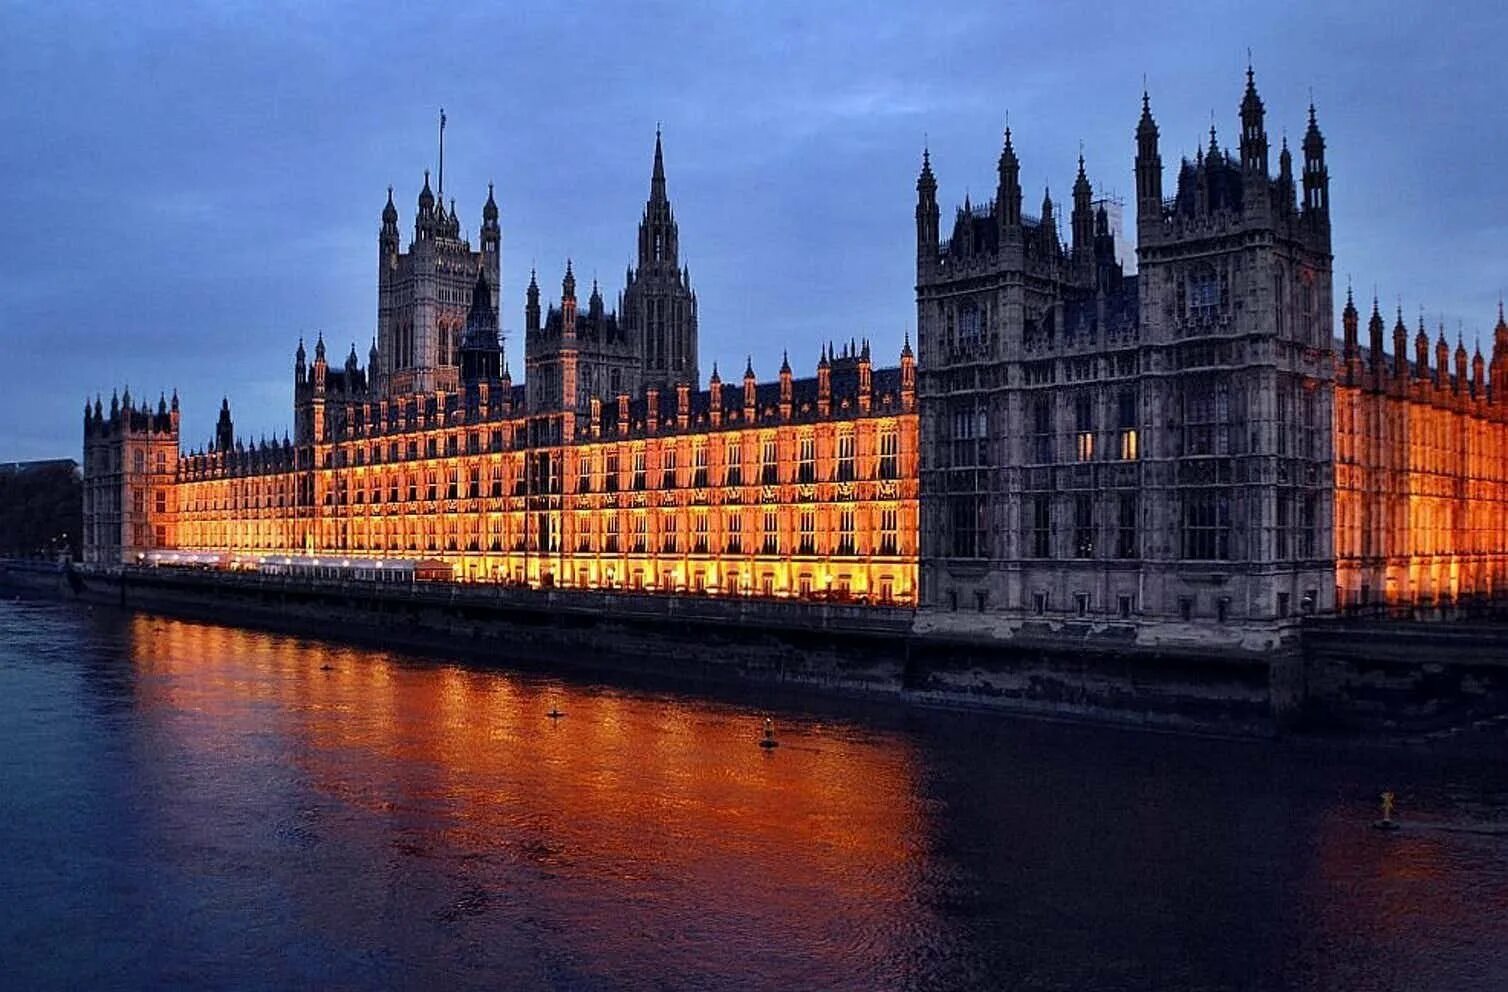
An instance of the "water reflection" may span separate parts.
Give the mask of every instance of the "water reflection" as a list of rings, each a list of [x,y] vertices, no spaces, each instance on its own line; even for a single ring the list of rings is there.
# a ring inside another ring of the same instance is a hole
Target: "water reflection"
[[[644,696],[452,666],[415,666],[394,657],[226,628],[137,617],[129,632],[143,710],[171,723],[182,751],[227,756],[269,747],[304,784],[343,807],[341,831],[356,829],[387,852],[378,870],[362,872],[331,901],[318,880],[310,888],[312,922],[382,910],[426,915],[428,929],[467,930],[470,920],[496,915],[516,926],[548,926],[551,945],[586,973],[607,976],[634,963],[692,969],[709,981],[755,978],[776,945],[783,975],[795,963],[819,985],[839,976],[851,987],[874,987],[901,976],[909,945],[931,916],[917,901],[918,839],[932,832],[915,795],[915,749],[903,737],[834,733],[803,720],[781,721],[782,748],[774,755],[755,747],[763,716],[668,696]],[[327,837],[323,814],[285,807],[274,829],[299,847]],[[249,800],[266,801],[262,785],[242,781]],[[716,935],[718,954],[704,953],[710,935]],[[553,722],[544,715],[554,706],[567,715]]]
[[[0,956],[15,987],[83,986],[594,989],[1508,988],[1508,832],[1508,775],[1496,762],[1168,736],[835,702],[776,707],[780,749],[758,749],[763,704],[562,680],[161,618],[0,603],[0,783],[10,800],[1,817]],[[1368,828],[1381,787],[1397,790],[1405,829],[1390,836]]]

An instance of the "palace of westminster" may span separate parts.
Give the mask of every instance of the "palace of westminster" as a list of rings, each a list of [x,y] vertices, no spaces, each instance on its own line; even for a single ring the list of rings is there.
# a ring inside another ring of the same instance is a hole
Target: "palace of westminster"
[[[1107,633],[1149,643],[1275,644],[1305,615],[1383,604],[1432,609],[1508,591],[1508,326],[1499,307],[1490,360],[1397,319],[1389,331],[1374,299],[1366,328],[1349,292],[1335,338],[1328,170],[1313,107],[1295,160],[1284,139],[1273,174],[1263,105],[1248,69],[1235,153],[1211,140],[1166,176],[1148,97],[1135,129],[1136,274],[1124,271],[1106,201],[1096,200],[1081,155],[1063,239],[1051,197],[1026,214],[1017,155],[1007,128],[992,201],[962,204],[943,228],[931,158],[924,153],[916,190],[916,354],[908,341],[895,366],[876,367],[867,341],[820,346],[814,376],[795,377],[787,359],[775,379],[700,377],[697,299],[681,257],[658,133],[637,252],[613,311],[595,283],[583,307],[568,262],[557,301],[544,306],[532,273],[525,298],[524,382],[513,383],[499,333],[502,227],[490,186],[475,248],[426,176],[406,249],[391,191],[380,218],[376,336],[364,367],[354,350],[336,367],[321,340],[294,353],[294,436],[250,445],[236,435],[228,403],[205,450],[180,449],[178,400],[93,399],[84,411],[85,559],[98,565],[136,564],[158,549],[222,553],[238,564],[294,555],[340,561],[443,560],[458,580],[702,595],[792,598],[915,608],[917,630],[994,637]]]

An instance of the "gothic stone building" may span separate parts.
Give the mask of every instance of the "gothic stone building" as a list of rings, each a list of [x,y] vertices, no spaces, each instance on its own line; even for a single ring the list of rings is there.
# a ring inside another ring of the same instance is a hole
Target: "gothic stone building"
[[[497,316],[501,241],[498,207],[489,189],[477,251],[462,236],[454,204],[447,211],[424,182],[412,241],[404,252],[390,190],[379,233],[378,332],[365,368],[353,347],[341,366],[330,365],[322,336],[310,362],[301,341],[294,359],[294,437],[249,444],[236,436],[227,402],[209,448],[180,455],[176,396],[172,413],[90,408],[84,420],[92,562],[131,564],[149,560],[154,549],[218,553],[242,568],[296,555],[344,563],[390,559],[439,559],[461,580],[911,604],[916,596],[917,432],[915,362],[908,345],[898,367],[874,368],[868,342],[822,348],[815,376],[797,379],[786,361],[775,381],[759,383],[750,362],[740,382],[723,382],[715,366],[705,389],[699,383],[696,300],[679,246],[657,134],[650,194],[639,231],[638,266],[630,269],[618,312],[607,312],[595,286],[585,313],[578,312],[574,276],[568,262],[559,304],[542,315],[537,280],[531,277],[526,297],[526,382],[515,386],[503,357]]]
[[[1045,196],[1038,216],[1024,213],[1017,154],[1007,129],[994,201],[960,208],[942,241],[936,179],[924,154],[916,208],[923,577],[921,627],[998,636],[1118,629],[1144,640],[1199,638],[1257,647],[1274,643],[1293,614],[1333,607],[1331,244],[1324,143],[1311,111],[1297,186],[1286,142],[1272,175],[1263,106],[1248,72],[1237,154],[1221,149],[1212,127],[1209,148],[1182,162],[1166,197],[1157,126],[1145,97],[1136,135],[1137,275],[1124,274],[1104,212],[1095,208],[1082,157],[1073,190],[1067,244],[1060,242],[1053,200]]]

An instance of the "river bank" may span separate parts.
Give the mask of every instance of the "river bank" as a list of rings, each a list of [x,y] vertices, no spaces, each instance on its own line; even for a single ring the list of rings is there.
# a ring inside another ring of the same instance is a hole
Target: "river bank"
[[[821,603],[511,588],[458,584],[381,585],[235,574],[139,569],[69,576],[51,567],[0,565],[0,586],[95,604],[380,646],[400,646],[492,662],[501,655],[538,664],[641,674],[686,683],[756,683],[798,691],[880,698],[912,705],[971,708],[1178,730],[1257,736],[1296,732],[1325,735],[1414,737],[1460,732],[1508,711],[1508,628],[1375,621],[1315,623],[1294,651],[1244,655],[1049,641],[974,641],[914,633],[911,610]]]

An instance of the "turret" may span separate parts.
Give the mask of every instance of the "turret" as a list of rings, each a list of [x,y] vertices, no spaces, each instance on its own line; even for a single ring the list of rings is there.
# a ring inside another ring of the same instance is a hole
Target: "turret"
[[[1268,172],[1268,142],[1264,124],[1264,107],[1255,87],[1253,68],[1249,65],[1247,71],[1247,80],[1245,92],[1240,108],[1242,127],[1240,150],[1242,168],[1246,173],[1266,179]]]
[[[1295,189],[1292,171],[1292,159],[1285,136],[1282,140],[1279,175],[1277,186],[1278,205],[1280,213],[1284,215],[1291,215],[1295,207]]]
[[[1136,130],[1137,150],[1135,166],[1139,226],[1161,221],[1162,199],[1162,164],[1158,148],[1159,132],[1151,113],[1148,93],[1144,91],[1142,113]]]
[[[1343,356],[1348,365],[1358,357],[1358,313],[1355,307],[1351,289],[1348,285],[1346,306],[1343,311]]]
[[[295,353],[295,381],[296,385],[304,382],[306,378],[306,354],[302,337],[301,336]]]
[[[1012,143],[1011,129],[1006,127],[1004,137],[1004,143],[998,163],[998,183],[996,201],[997,218],[1003,234],[1020,226],[1022,209],[1022,192],[1019,180],[1019,162]]]
[[[1371,368],[1375,376],[1379,377],[1383,374],[1385,357],[1384,338],[1384,324],[1376,298],[1374,295],[1374,307],[1369,323],[1369,355]]]
[[[537,334],[541,328],[540,293],[535,272],[531,267],[531,277],[526,293],[526,334]]]
[[[314,389],[318,392],[323,393],[326,387],[327,373],[326,351],[321,332],[317,337],[312,377]]]
[[[714,360],[711,377],[709,381],[709,417],[711,425],[715,428],[721,425],[723,409],[722,382],[719,374],[717,364]]]
[[[1450,373],[1450,351],[1444,335],[1443,322],[1439,327],[1435,350],[1436,356],[1436,362],[1434,372],[1434,381],[1436,386],[1442,388],[1449,385]]]
[[[825,418],[830,414],[831,404],[831,384],[830,365],[827,354],[826,346],[823,347],[817,366],[818,394],[818,409],[819,415]]]
[[[575,279],[570,258],[568,259],[565,273],[562,283],[562,336],[567,340],[575,340],[575,330],[577,303],[575,293]]]
[[[1324,159],[1325,142],[1317,125],[1315,108],[1312,102],[1309,108],[1309,121],[1303,143],[1305,160],[1303,180],[1305,217],[1312,219],[1315,223],[1328,224],[1328,174]]]
[[[916,210],[917,250],[918,266],[936,258],[939,246],[939,210],[936,197],[937,184],[930,165],[929,151],[924,148],[922,168],[916,186],[918,197]]]
[[[482,211],[483,220],[481,228],[481,243],[483,252],[497,254],[500,250],[500,244],[501,234],[499,220],[499,210],[494,198],[493,183],[488,183],[488,196]]]
[[[690,401],[690,385],[684,381],[676,383],[676,399],[677,405],[676,420],[678,429],[685,431],[689,427],[691,406]]]
[[[1393,330],[1394,362],[1393,372],[1396,377],[1401,379],[1407,376],[1407,354],[1408,334],[1403,319],[1401,305],[1398,309],[1397,318]]]
[[[788,352],[783,352],[783,360],[779,373],[780,395],[779,408],[782,421],[790,421],[793,410],[793,384],[792,371],[788,358]]]
[[[916,366],[908,331],[905,336],[901,357],[901,399],[903,412],[911,412],[915,410],[916,387]]]
[[[747,360],[743,379],[744,401],[744,419],[745,423],[752,423],[757,417],[757,382],[752,365],[752,356],[750,355]]]
[[[1072,249],[1075,257],[1081,259],[1089,257],[1093,247],[1094,227],[1094,219],[1092,201],[1092,188],[1086,174],[1084,160],[1082,153],[1078,160],[1078,171],[1073,188],[1073,204],[1071,217],[1072,239]]]
[[[1481,399],[1485,397],[1485,387],[1484,378],[1485,362],[1479,344],[1475,350],[1472,362],[1472,394],[1474,398]]]
[[[1468,390],[1468,356],[1462,340],[1458,336],[1458,344],[1455,354],[1455,365],[1456,373],[1454,385],[1454,390],[1458,393]]]
[[[399,250],[398,212],[393,200],[393,188],[390,184],[388,188],[388,196],[386,204],[382,211],[382,223],[379,237],[379,241],[384,257]]]
[[[232,419],[228,404],[228,397],[224,397],[216,426],[215,437],[215,446],[218,451],[228,451],[233,449],[235,442],[235,437]]]
[[[1422,313],[1415,338],[1415,377],[1422,380],[1428,378],[1430,372],[1429,363],[1430,340],[1424,326]]]
[[[1044,246],[1050,252],[1055,252],[1059,245],[1055,220],[1053,214],[1053,205],[1050,195],[1050,188],[1045,187],[1041,211],[1041,234]]]
[[[415,222],[415,240],[425,240],[433,236],[435,225],[435,197],[430,187],[430,177],[429,170],[424,171],[424,183],[418,198],[418,210]]]
[[[870,343],[866,337],[859,356],[858,365],[858,380],[857,401],[861,414],[869,414],[872,402],[872,373]]]

